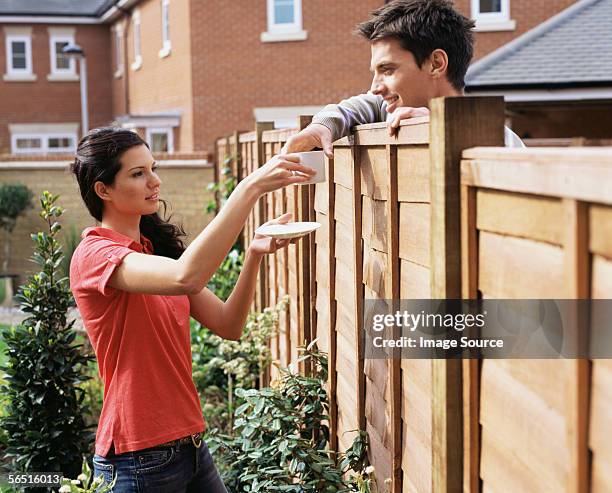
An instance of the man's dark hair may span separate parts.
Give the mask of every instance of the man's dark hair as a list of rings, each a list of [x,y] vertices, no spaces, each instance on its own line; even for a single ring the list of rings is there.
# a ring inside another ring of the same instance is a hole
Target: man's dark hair
[[[395,0],[372,12],[371,18],[357,26],[357,32],[368,40],[373,41],[389,38],[396,38],[403,48],[412,53],[419,68],[435,49],[443,49],[448,56],[447,78],[456,90],[462,90],[465,85],[464,78],[473,56],[473,32],[474,22],[457,12],[450,0]]]

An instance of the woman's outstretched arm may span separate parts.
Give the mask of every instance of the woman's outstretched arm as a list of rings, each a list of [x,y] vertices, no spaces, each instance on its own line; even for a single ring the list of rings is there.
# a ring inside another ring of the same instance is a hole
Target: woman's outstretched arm
[[[297,155],[274,156],[270,161],[240,182],[220,212],[192,242],[178,260],[135,252],[128,255],[114,272],[108,283],[113,288],[132,292],[173,295],[200,293],[228,253],[234,243],[255,203],[263,194],[289,185],[303,182],[311,179],[315,172],[312,168],[299,164]]]
[[[235,286],[228,300],[224,303],[208,289],[204,288],[199,294],[189,295],[191,316],[218,335],[226,339],[236,340],[240,338],[247,317],[250,310],[255,291],[260,264],[264,255],[274,252],[287,246],[291,240],[277,240],[257,235],[247,250],[244,263]],[[280,223],[287,223],[290,219],[292,214],[287,214],[265,224]]]

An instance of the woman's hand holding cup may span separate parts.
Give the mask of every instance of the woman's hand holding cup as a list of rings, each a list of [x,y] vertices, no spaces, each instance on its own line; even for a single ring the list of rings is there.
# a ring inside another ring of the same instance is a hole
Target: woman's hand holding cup
[[[289,185],[304,183],[312,179],[316,175],[316,170],[308,166],[300,164],[300,157],[294,154],[276,155],[269,160],[266,164],[250,174],[247,178],[256,189],[260,195],[285,187]]]

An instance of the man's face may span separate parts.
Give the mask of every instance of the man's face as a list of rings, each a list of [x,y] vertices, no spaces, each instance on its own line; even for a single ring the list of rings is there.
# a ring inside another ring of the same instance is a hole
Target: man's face
[[[412,53],[402,48],[398,40],[391,38],[374,41],[371,45],[371,69],[373,76],[371,92],[384,98],[387,103],[387,111],[392,112],[398,107],[402,106],[419,107],[427,106],[432,92],[432,80],[427,73],[429,62],[427,61],[419,68]]]

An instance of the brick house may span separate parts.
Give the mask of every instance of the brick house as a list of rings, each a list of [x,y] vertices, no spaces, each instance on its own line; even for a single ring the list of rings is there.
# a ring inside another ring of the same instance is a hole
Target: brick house
[[[606,140],[612,138],[612,0],[581,0],[473,64],[466,78],[468,93],[480,95],[504,95],[506,102],[507,114],[515,131],[523,137],[566,139],[577,136]]]
[[[369,89],[369,45],[352,34],[355,24],[367,18],[369,12],[382,4],[383,0],[261,0],[212,2],[207,0],[67,0],[47,6],[37,0],[10,0],[0,5],[0,64],[6,69],[0,84],[0,153],[72,151],[80,133],[80,103],[78,73],[73,62],[61,55],[61,47],[70,41],[82,45],[88,61],[90,127],[99,126],[113,121],[142,134],[156,151],[185,152],[210,150],[215,139],[238,128],[251,129],[254,121],[274,121],[278,126],[292,125],[298,114],[315,112],[323,105]],[[476,58],[482,57],[529,30],[571,4],[575,0],[455,0],[459,10],[477,20]]]

